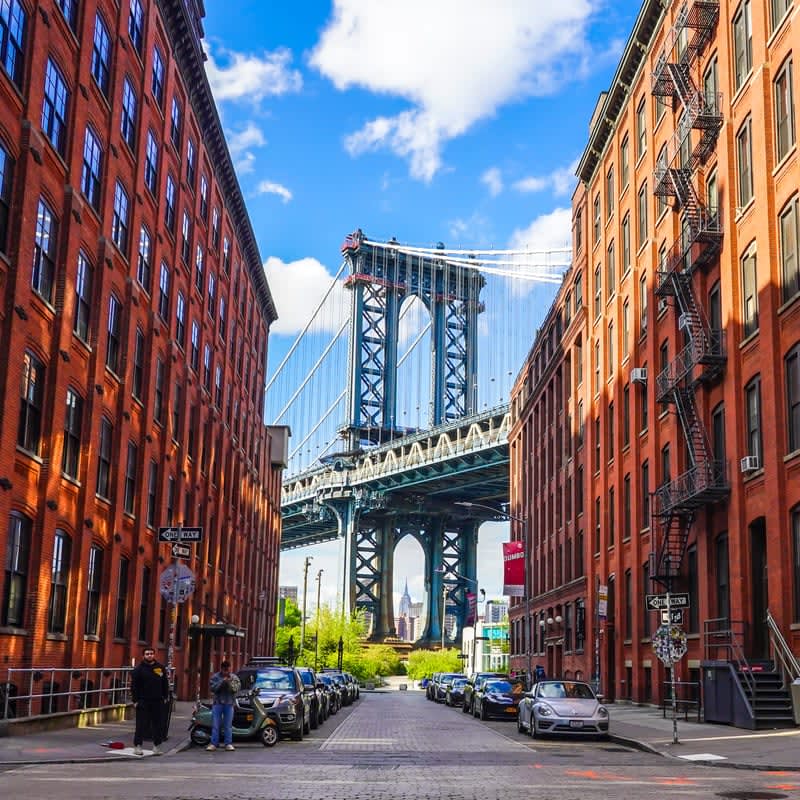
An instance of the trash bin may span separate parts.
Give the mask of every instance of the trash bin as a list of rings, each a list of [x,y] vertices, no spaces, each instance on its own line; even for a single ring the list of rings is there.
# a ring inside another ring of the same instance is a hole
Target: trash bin
[[[790,687],[791,693],[794,716],[794,720],[796,724],[800,725],[800,678],[796,678],[792,683]]]

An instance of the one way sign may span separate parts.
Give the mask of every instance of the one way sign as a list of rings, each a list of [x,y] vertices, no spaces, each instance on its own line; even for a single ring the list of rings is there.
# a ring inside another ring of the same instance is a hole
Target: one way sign
[[[203,538],[203,527],[160,527],[158,534],[158,542],[201,542]]]
[[[667,594],[649,595],[646,595],[646,610],[666,610],[667,606]],[[688,609],[690,606],[690,597],[688,593],[669,594],[670,608],[674,610],[681,609]]]

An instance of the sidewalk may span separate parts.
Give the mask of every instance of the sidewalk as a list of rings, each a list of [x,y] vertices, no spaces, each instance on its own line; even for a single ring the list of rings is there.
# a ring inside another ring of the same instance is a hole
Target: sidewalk
[[[71,728],[22,736],[12,736],[0,738],[0,766],[43,764],[98,762],[141,758],[152,756],[152,752],[145,748],[143,757],[134,755],[133,748],[134,720],[105,723],[84,728]],[[188,728],[193,706],[192,702],[177,702],[171,719],[169,738],[162,746],[162,751],[166,753],[176,751],[188,741]],[[104,744],[110,741],[123,741],[126,748],[118,750],[109,748]],[[144,748],[152,747],[151,743],[145,742]]]
[[[669,709],[665,720],[662,710],[648,706],[640,707],[621,704],[610,704],[612,739],[670,758],[709,765],[772,771],[800,771],[800,728],[750,731],[725,725],[701,723],[691,720],[687,722],[680,715],[678,721],[678,744],[672,744],[673,724]]]

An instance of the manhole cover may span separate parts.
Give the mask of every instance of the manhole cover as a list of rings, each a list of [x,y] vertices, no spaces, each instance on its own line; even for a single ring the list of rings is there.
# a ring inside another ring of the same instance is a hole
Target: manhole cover
[[[774,791],[760,790],[737,790],[717,793],[717,796],[729,800],[781,800],[789,795]]]

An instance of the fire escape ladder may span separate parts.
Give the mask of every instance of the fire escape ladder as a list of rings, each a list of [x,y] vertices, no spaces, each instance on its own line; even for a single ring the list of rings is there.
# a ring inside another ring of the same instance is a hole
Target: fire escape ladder
[[[687,550],[689,535],[695,514],[691,513],[670,513],[661,520],[662,537],[658,550],[651,554],[650,573],[651,577],[669,589],[672,588],[673,582],[681,573],[681,567]]]

